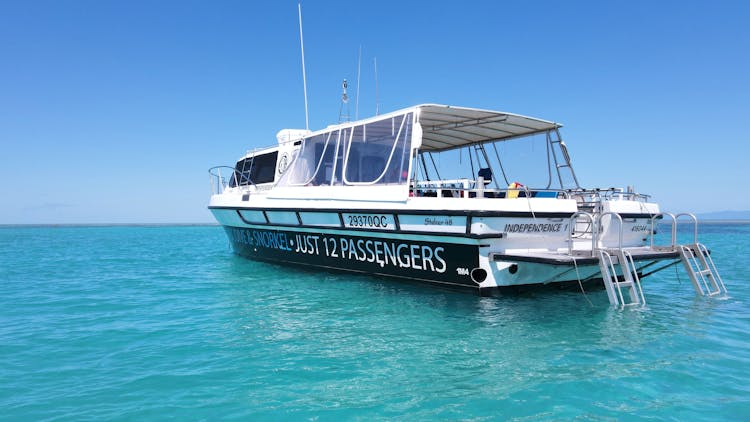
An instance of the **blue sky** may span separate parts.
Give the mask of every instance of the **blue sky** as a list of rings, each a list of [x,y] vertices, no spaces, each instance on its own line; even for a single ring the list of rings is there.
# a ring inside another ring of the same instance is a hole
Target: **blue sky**
[[[302,6],[312,130],[337,122],[341,79],[350,79],[350,94],[355,86],[358,47],[363,49],[360,118],[375,114],[373,58],[377,57],[381,113],[425,102],[503,110],[561,122],[579,180],[586,186],[635,186],[638,191],[653,195],[666,211],[750,210],[747,124],[750,120],[750,6],[745,2],[655,2],[651,1],[573,2],[439,2],[419,1],[337,2],[305,1]],[[202,1],[70,1],[5,1],[0,4],[0,174],[0,224],[31,223],[121,223],[210,222],[208,167],[232,163],[248,149],[273,144],[279,128],[305,127],[296,2]]]

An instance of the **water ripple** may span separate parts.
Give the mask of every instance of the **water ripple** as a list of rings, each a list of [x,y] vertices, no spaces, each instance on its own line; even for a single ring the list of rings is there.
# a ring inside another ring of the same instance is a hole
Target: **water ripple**
[[[484,420],[575,419],[614,420],[633,417],[686,420],[742,420],[750,413],[750,292],[746,262],[731,257],[745,256],[750,246],[748,227],[714,226],[705,235],[731,293],[728,298],[696,298],[687,277],[670,269],[645,280],[648,309],[618,311],[607,306],[605,292],[544,292],[493,298],[368,277],[321,273],[247,261],[228,253],[223,231],[216,227],[156,227],[26,228],[0,229],[0,281],[0,406],[8,419],[220,419],[451,419]]]

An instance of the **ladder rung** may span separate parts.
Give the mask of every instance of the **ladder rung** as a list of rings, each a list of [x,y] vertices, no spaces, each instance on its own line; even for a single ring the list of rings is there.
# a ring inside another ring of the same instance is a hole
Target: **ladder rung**
[[[689,276],[697,294],[701,295],[712,296],[720,294],[727,291],[721,279],[705,246],[699,243],[689,245],[681,245],[681,256],[685,269]]]

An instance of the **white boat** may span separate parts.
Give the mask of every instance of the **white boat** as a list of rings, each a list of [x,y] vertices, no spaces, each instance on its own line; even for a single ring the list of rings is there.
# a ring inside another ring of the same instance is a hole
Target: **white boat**
[[[640,279],[682,261],[698,294],[711,295],[727,292],[708,251],[697,239],[697,221],[693,215],[661,213],[658,204],[630,189],[593,189],[580,187],[557,123],[509,113],[441,105],[425,104],[362,120],[334,125],[318,131],[284,129],[277,134],[277,145],[245,154],[233,167],[215,167],[209,170],[213,192],[208,207],[225,230],[236,254],[263,261],[387,276],[476,289],[483,294],[507,287],[557,283],[603,282],[613,305],[645,304]],[[547,183],[542,186],[525,186],[513,181],[498,145],[542,138],[546,152]],[[676,244],[676,223],[682,219],[694,226],[695,239],[689,244]],[[655,225],[666,216],[671,223],[671,243],[654,245]],[[469,176],[440,177],[441,170]],[[443,156],[460,157],[448,164]]]

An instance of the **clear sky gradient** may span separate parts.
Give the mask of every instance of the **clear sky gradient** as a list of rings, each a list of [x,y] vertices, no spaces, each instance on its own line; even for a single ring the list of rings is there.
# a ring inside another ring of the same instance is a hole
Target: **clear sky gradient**
[[[311,130],[337,122],[341,79],[348,78],[353,99],[359,45],[363,50],[359,117],[368,117],[375,112],[373,57],[377,57],[381,113],[425,102],[502,110],[560,122],[580,181],[587,187],[634,185],[639,192],[651,194],[668,211],[750,210],[748,131],[750,115],[750,2],[627,1],[471,2],[410,1],[342,2],[304,1],[303,14]],[[0,224],[35,223],[127,223],[210,222],[208,167],[232,163],[247,150],[275,143],[275,134],[280,128],[305,128],[296,1],[0,1]]]

